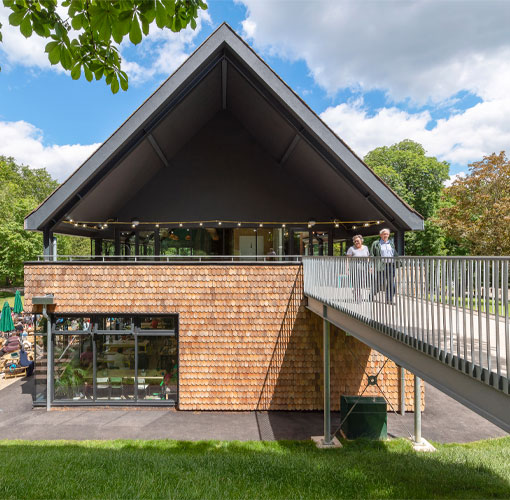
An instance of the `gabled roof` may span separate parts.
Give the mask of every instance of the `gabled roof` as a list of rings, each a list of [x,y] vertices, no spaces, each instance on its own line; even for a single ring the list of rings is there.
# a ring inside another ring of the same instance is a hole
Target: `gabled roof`
[[[364,215],[358,218],[382,218],[393,228],[404,230],[423,230],[423,218],[394,193],[278,76],[227,24],[222,24],[78,169],[35,210],[25,218],[25,228],[29,230],[51,229],[57,232],[72,232],[60,222],[73,213],[91,213],[97,218],[113,211],[128,213],[121,203],[143,191],[142,183],[148,183],[164,169],[172,169],[172,158],[194,135],[216,116],[231,109],[232,120],[237,120],[259,143],[274,163],[273,169],[285,167],[287,177],[295,177],[301,186],[310,186],[311,196],[324,206],[324,213],[336,214],[339,210]],[[124,199],[115,196],[115,186]],[[366,206],[372,210],[369,217]]]

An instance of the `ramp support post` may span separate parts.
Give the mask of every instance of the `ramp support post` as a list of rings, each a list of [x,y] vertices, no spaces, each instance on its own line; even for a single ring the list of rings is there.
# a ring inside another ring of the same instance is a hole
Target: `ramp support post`
[[[330,324],[328,320],[324,318],[323,323],[323,353],[324,361],[323,359],[324,379],[324,445],[328,446],[332,444],[331,439],[331,416],[330,409],[331,411],[330,392]]]
[[[421,378],[415,375],[414,378],[414,440],[416,444],[421,444],[422,440],[421,427]]]

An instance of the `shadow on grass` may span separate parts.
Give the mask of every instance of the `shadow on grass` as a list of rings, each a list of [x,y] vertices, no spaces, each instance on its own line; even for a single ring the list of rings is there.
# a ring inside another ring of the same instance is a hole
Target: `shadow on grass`
[[[345,443],[344,448],[324,451],[307,442],[232,442],[124,441],[46,442],[0,441],[0,457],[3,472],[0,487],[0,498],[251,498],[510,498],[510,437],[471,445],[443,445],[435,454],[416,454],[405,440],[386,443],[363,441]]]

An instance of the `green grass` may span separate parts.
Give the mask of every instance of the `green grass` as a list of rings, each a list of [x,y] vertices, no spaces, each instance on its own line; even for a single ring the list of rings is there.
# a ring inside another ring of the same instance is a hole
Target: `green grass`
[[[438,445],[437,453],[418,453],[413,451],[409,442],[402,440],[379,442],[360,441],[344,443],[344,449],[317,450],[311,442],[228,442],[130,441],[126,440],[73,442],[57,441],[0,441],[0,461],[1,465],[0,499],[82,498],[93,499],[184,498],[188,499],[211,498],[261,499],[392,498],[510,498],[510,437],[461,445]]]
[[[8,292],[0,292],[0,310],[3,305],[4,301],[7,300],[10,306],[10,307],[14,307],[14,302],[15,296],[11,294]],[[24,308],[24,297],[22,294],[21,298],[23,306]]]

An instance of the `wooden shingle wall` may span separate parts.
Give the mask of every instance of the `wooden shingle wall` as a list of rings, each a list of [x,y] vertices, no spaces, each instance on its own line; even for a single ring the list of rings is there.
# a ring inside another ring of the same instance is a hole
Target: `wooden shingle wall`
[[[111,313],[125,314],[136,313],[179,314],[179,408],[185,410],[317,410],[322,408],[322,320],[305,308],[301,265],[260,265],[208,265],[60,264],[40,264],[25,265],[25,309],[39,312],[30,300],[35,295],[54,294],[54,313]],[[359,395],[366,387],[367,375],[375,375],[385,362],[384,357],[336,328],[331,329],[331,368],[332,410],[338,410],[340,394]],[[379,375],[379,384],[395,410],[399,407],[399,371],[393,362],[388,361]],[[409,376],[406,382],[406,408],[413,409],[413,379]],[[365,390],[364,395],[380,395],[379,389],[372,386]]]

